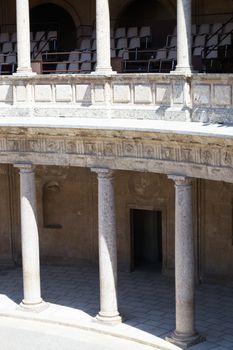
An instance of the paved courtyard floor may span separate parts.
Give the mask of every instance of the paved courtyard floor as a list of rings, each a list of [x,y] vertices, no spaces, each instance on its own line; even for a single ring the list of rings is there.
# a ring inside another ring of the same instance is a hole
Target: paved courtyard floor
[[[174,280],[152,271],[135,271],[131,273],[119,272],[118,283],[119,309],[124,317],[124,321],[127,325],[164,339],[175,326]],[[73,267],[44,266],[41,268],[42,296],[47,302],[80,311],[79,316],[86,320],[96,315],[99,309],[99,292],[98,269],[89,266]],[[233,289],[229,287],[216,284],[202,284],[196,288],[196,312],[197,328],[199,332],[207,338],[207,341],[192,348],[194,350],[218,350],[233,349]],[[13,269],[4,269],[0,270],[0,293],[2,298],[18,303],[22,300],[22,272],[20,268]]]

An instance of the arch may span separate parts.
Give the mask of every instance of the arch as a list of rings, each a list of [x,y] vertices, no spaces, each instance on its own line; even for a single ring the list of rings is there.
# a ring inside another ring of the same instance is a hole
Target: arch
[[[58,38],[57,47],[58,51],[70,51],[76,48],[77,44],[77,29],[76,25],[73,20],[73,18],[70,14],[63,6],[59,6],[55,1],[49,1],[41,1],[38,6],[34,6],[30,9],[31,29],[33,32],[44,31],[52,31],[56,30],[58,33]]]
[[[30,10],[38,6],[46,4],[51,4],[59,6],[68,12],[70,16],[71,16],[76,27],[77,28],[80,26],[81,22],[80,16],[79,15],[73,6],[66,0],[32,0],[30,3]]]
[[[111,11],[114,18],[113,17],[113,21],[117,21],[117,20],[125,10],[126,8],[132,4],[136,0],[128,0],[122,5],[124,6],[117,6],[117,7],[115,10],[112,5]],[[166,7],[169,12],[170,12],[171,16],[176,18],[176,1],[172,0],[154,0],[156,1],[165,7]]]
[[[172,33],[176,24],[176,8],[172,4],[172,0],[168,0],[164,1],[160,0],[147,0],[145,3],[145,0],[129,0],[125,5],[120,11],[115,23],[115,27],[137,27],[150,26],[152,35],[149,46],[152,48],[162,47],[166,45],[166,40],[168,35]]]

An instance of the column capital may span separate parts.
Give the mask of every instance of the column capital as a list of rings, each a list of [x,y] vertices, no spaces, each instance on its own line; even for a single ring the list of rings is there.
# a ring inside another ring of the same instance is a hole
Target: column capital
[[[107,168],[91,168],[91,171],[97,173],[99,177],[106,178],[112,177],[114,173],[115,172],[111,169]]]
[[[14,166],[15,168],[19,168],[21,174],[22,173],[30,173],[34,172],[34,165],[31,163],[15,163]]]
[[[173,174],[169,174],[168,177],[168,179],[170,179],[174,181],[176,186],[190,186],[192,183],[193,179],[184,175]]]

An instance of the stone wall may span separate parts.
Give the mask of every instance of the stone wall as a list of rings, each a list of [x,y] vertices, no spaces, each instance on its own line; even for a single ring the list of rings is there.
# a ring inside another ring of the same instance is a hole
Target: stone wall
[[[97,189],[97,176],[87,168],[48,167],[38,166],[36,170],[38,217],[40,240],[40,248],[42,263],[69,264],[78,264],[84,262],[98,264]],[[231,279],[233,272],[233,264],[232,201],[233,185],[214,181],[199,180],[199,187],[194,180],[193,193],[194,233],[196,256],[196,268],[202,280],[213,279]],[[174,266],[174,191],[173,182],[167,179],[166,175],[125,171],[115,171],[115,183],[117,222],[118,258],[120,269],[130,270],[132,259],[130,223],[130,209],[158,210],[162,212],[162,236],[163,272],[173,274]],[[21,258],[19,197],[19,178],[17,169],[3,164],[0,169],[0,186],[1,190],[0,211],[0,264],[12,264],[14,260],[19,263]],[[61,227],[44,227],[43,192],[44,186],[49,183],[59,185],[58,197],[53,206]]]

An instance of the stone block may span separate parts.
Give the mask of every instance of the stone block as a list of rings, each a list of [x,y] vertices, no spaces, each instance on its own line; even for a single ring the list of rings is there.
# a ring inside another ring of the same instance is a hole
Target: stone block
[[[116,103],[129,103],[131,98],[130,84],[114,84],[113,87],[113,102]]]
[[[156,87],[156,103],[164,105],[170,105],[171,93],[171,85],[169,84],[157,84]]]
[[[0,88],[0,102],[12,102],[13,100],[13,87],[10,85],[1,85]]]
[[[173,85],[173,103],[176,104],[183,104],[184,102],[184,83],[182,82],[175,82]]]
[[[134,87],[134,92],[135,96],[134,101],[136,103],[146,103],[144,104],[152,103],[152,96],[151,85],[149,84],[136,84]]]
[[[104,85],[95,85],[94,91],[95,93],[95,102],[104,102],[105,100],[105,94]]]
[[[52,100],[52,93],[51,86],[49,85],[36,85],[35,88],[35,101],[38,102],[51,102]]]
[[[27,98],[27,95],[26,86],[22,85],[18,85],[17,87],[16,85],[16,98],[17,102],[25,102]]]
[[[218,84],[214,85],[214,105],[219,106],[231,106],[232,104],[232,86],[230,85],[216,85]]]
[[[194,86],[193,91],[193,101],[194,105],[198,105],[200,106],[205,105],[209,105],[211,102],[211,85],[209,84],[198,84]]]
[[[56,98],[56,102],[71,102],[72,100],[72,89],[71,85],[59,84],[61,85],[56,85],[56,92],[55,94]]]
[[[76,86],[76,101],[82,103],[91,103],[92,98],[91,97],[91,85],[89,84],[79,84],[77,85]]]

